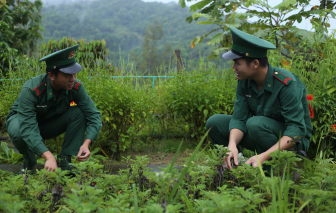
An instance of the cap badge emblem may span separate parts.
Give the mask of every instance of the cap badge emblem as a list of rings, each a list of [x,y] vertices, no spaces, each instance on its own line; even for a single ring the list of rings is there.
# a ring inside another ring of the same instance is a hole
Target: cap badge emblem
[[[70,54],[68,59],[72,59],[75,55],[75,52],[73,50]]]
[[[268,87],[271,87],[271,84],[268,84]]]
[[[249,53],[244,54],[247,56],[249,56]]]

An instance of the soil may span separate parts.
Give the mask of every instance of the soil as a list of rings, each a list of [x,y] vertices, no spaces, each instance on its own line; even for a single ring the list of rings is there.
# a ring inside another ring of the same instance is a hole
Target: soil
[[[150,164],[153,165],[164,165],[171,164],[174,158],[176,153],[131,153],[129,154],[124,155],[127,156],[131,156],[131,159],[135,159],[136,156],[140,156],[147,155],[148,159],[150,160]],[[186,159],[187,158],[191,156],[189,155],[193,152],[191,151],[187,151],[183,152],[180,152],[175,162],[175,165],[181,165],[185,163]]]

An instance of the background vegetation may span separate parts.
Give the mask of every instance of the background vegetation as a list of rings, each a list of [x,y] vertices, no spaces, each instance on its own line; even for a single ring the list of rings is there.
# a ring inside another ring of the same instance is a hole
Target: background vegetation
[[[80,2],[69,5],[62,5],[43,7],[42,14],[44,17],[42,24],[46,30],[43,36],[43,41],[46,42],[50,39],[54,39],[58,40],[64,37],[79,39],[84,39],[85,41],[105,39],[107,46],[105,47],[116,54],[111,57],[118,61],[119,57],[126,58],[131,56],[130,51],[137,57],[141,55],[143,49],[148,50],[151,48],[147,46],[142,47],[142,43],[149,38],[148,31],[152,31],[159,27],[150,28],[151,23],[155,21],[161,25],[161,36],[157,40],[155,47],[158,55],[168,54],[168,56],[173,55],[173,50],[177,48],[181,50],[184,56],[192,55],[197,58],[201,49],[204,54],[209,54],[212,50],[205,44],[195,49],[190,48],[190,42],[200,31],[213,29],[213,26],[202,26],[195,24],[189,24],[183,21],[188,15],[188,9],[183,9],[177,4],[147,3],[137,0],[130,0],[126,1],[120,0],[98,0],[91,3],[87,2]]]

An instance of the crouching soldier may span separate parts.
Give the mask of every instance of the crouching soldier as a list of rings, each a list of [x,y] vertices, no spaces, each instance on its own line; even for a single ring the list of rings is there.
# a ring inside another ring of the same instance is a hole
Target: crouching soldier
[[[47,66],[46,73],[30,79],[24,85],[17,99],[11,108],[6,120],[6,127],[10,137],[14,145],[24,157],[24,162],[20,174],[24,173],[28,170],[33,170],[37,162],[34,154],[42,157],[46,160],[44,168],[49,171],[53,171],[59,167],[63,170],[72,170],[71,161],[71,156],[78,156],[78,161],[85,161],[89,158],[90,154],[89,146],[97,137],[102,125],[101,120],[101,115],[88,95],[80,81],[76,80],[77,73],[81,71],[81,66],[75,61],[75,54],[78,48],[78,45],[50,54],[38,61],[45,61]],[[42,139],[49,139],[55,137],[65,132],[61,153],[57,156],[57,160],[44,144]],[[77,106],[69,106],[72,101],[76,102]]]
[[[224,157],[224,166],[228,169],[232,169],[231,159],[234,159],[234,163],[238,166],[238,144],[243,147],[257,153],[261,166],[267,160],[271,158],[269,154],[279,149],[283,151],[292,147],[299,151],[307,152],[309,145],[309,140],[312,135],[312,128],[307,99],[306,98],[306,88],[299,78],[289,71],[279,68],[273,67],[268,63],[267,52],[268,49],[275,49],[275,46],[269,42],[243,32],[234,28],[230,28],[233,42],[232,50],[222,55],[223,59],[233,59],[233,68],[238,81],[233,115],[226,115],[220,114],[214,115],[207,120],[206,127],[208,131],[210,129],[209,135],[213,143],[227,146],[230,152],[228,157]],[[246,163],[254,166],[258,166],[257,155],[248,159]],[[292,140],[296,139],[297,143],[287,142]]]

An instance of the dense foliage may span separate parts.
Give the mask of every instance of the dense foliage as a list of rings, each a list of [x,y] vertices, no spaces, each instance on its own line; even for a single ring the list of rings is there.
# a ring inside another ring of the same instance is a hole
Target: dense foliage
[[[336,176],[336,168],[334,163],[329,159],[318,158],[314,161],[298,158],[293,152],[287,151],[272,153],[272,160],[267,163],[273,166],[271,172],[265,175],[261,168],[254,168],[244,163],[244,158],[240,157],[240,165],[231,171],[225,170],[222,165],[222,156],[227,152],[226,148],[219,146],[215,149],[199,151],[200,143],[192,155],[187,159],[182,170],[178,171],[174,166],[174,161],[165,169],[156,173],[150,172],[146,166],[150,160],[145,155],[130,161],[127,169],[120,170],[118,175],[109,174],[109,165],[103,165],[93,158],[86,162],[74,163],[78,170],[76,177],[70,178],[66,176],[67,172],[57,169],[55,173],[44,170],[38,171],[36,175],[25,175],[15,176],[11,173],[0,170],[0,195],[2,202],[0,202],[0,212],[124,212],[244,212],[332,212],[336,207],[336,185],[334,180]]]
[[[85,43],[83,39],[79,40],[74,40],[73,38],[69,39],[65,37],[64,37],[60,40],[49,40],[48,43],[44,43],[41,47],[39,52],[41,53],[43,57],[48,55],[59,50],[67,48],[75,45],[79,45],[76,57],[78,61],[84,61],[84,59],[89,67],[94,67],[94,64],[96,60],[100,59],[104,61],[106,61],[108,54],[108,50],[104,47],[106,47],[106,43],[105,40],[86,42]]]
[[[4,75],[8,71],[9,63],[9,58],[16,55],[21,54],[19,55],[26,54],[32,56],[35,49],[37,43],[39,39],[42,39],[41,31],[43,29],[41,25],[42,18],[41,14],[42,4],[42,0],[37,0],[33,2],[28,0],[14,1],[16,0],[1,0],[0,3],[0,69]],[[16,59],[10,61],[16,63]]]
[[[301,23],[303,18],[309,19],[315,32],[322,33],[328,33],[328,28],[335,18],[336,2],[331,0],[321,0],[319,5],[311,5],[317,2],[309,0],[286,0],[280,1],[278,5],[272,6],[270,1],[262,0],[223,0],[219,1],[213,0],[202,0],[189,7],[193,14],[186,19],[187,22],[197,21],[198,24],[211,25],[216,25],[216,29],[211,31],[203,30],[203,34],[196,37],[192,42],[193,46],[200,43],[209,36],[212,39],[207,43],[216,46],[208,58],[217,58],[219,54],[224,50],[231,47],[232,43],[230,38],[229,27],[235,27],[241,29],[245,32],[266,38],[276,45],[276,47],[280,50],[281,54],[287,58],[291,58],[303,51],[298,46],[302,40],[307,41],[306,39],[310,37],[312,33],[300,29],[295,26],[296,23]],[[183,9],[185,6],[185,2],[190,0],[179,0]],[[250,23],[247,18],[257,18],[257,20]],[[312,57],[307,57],[306,60],[310,60],[315,59]],[[202,17],[208,20],[198,20]]]

